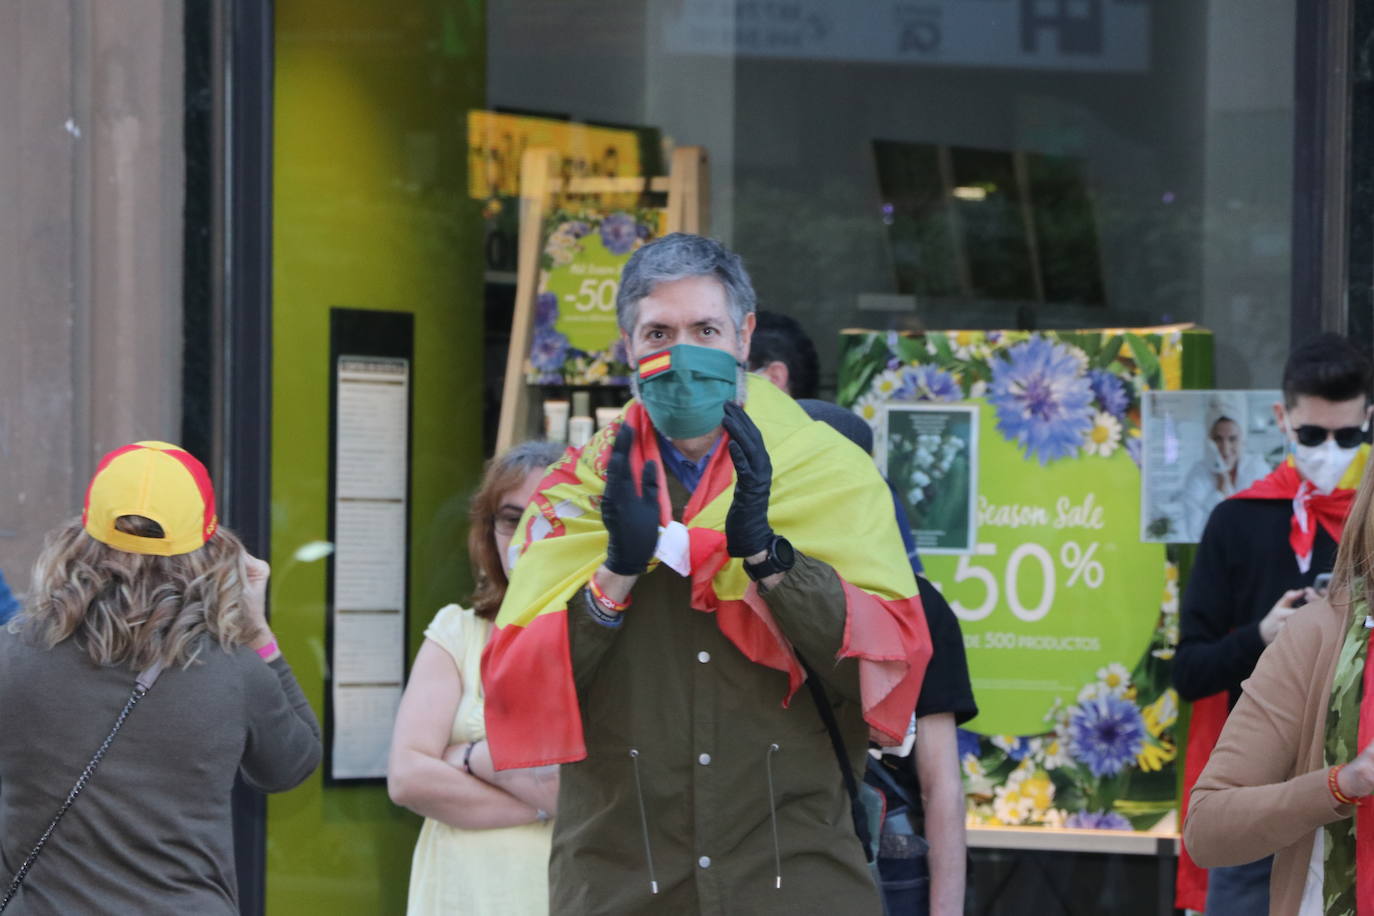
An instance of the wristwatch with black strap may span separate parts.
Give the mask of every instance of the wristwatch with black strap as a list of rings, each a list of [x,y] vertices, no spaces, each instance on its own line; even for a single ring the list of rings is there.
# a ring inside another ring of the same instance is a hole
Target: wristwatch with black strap
[[[795,565],[796,553],[789,541],[784,537],[774,534],[768,546],[766,558],[757,564],[752,564],[746,561],[743,564],[744,570],[751,580],[758,582],[772,575],[789,571]]]

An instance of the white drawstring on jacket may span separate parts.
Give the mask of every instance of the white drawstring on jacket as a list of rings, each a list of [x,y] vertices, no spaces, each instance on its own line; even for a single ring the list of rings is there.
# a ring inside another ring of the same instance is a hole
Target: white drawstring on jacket
[[[781,882],[780,849],[778,834],[775,797],[771,764],[773,755],[781,749],[777,743],[771,743],[766,758],[766,766],[768,785],[772,838],[775,857],[775,889],[780,890]]]
[[[637,796],[650,881],[651,894],[657,895],[659,890],[655,875],[652,854],[650,836],[647,821],[647,815],[638,765],[639,751],[634,748],[630,748],[629,753],[633,766]]]

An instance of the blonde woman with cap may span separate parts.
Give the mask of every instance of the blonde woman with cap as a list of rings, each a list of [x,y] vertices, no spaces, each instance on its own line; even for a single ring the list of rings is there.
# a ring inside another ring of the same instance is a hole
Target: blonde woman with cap
[[[392,801],[426,817],[413,854],[407,911],[410,916],[462,913],[466,916],[537,916],[548,912],[548,862],[558,786],[558,767],[494,772],[486,739],[484,694],[479,663],[507,588],[512,535],[547,467],[559,459],[564,449],[551,442],[527,442],[493,458],[472,501],[468,545],[477,586],[469,609],[452,603],[439,611],[426,630],[397,715],[388,770],[388,785]]]
[[[1248,412],[1243,392],[1218,392],[1208,400],[1204,424],[1204,456],[1190,469],[1181,492],[1187,529],[1184,540],[1198,540],[1213,509],[1223,500],[1244,490],[1272,470],[1261,457],[1246,452],[1244,447]]]
[[[307,779],[322,757],[318,724],[264,618],[269,568],[217,522],[212,485],[202,464],[176,445],[139,441],[104,456],[88,488],[83,514],[53,530],[35,567],[25,608],[0,634],[0,702],[11,712],[0,732],[0,897],[8,900],[7,915],[52,913],[237,914],[230,792],[237,774],[262,791],[284,791]]]

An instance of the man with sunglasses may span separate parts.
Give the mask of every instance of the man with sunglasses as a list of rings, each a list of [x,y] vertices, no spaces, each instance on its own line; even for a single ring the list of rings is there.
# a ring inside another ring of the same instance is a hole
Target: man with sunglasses
[[[1317,577],[1332,570],[1342,529],[1369,451],[1371,362],[1344,337],[1326,333],[1295,348],[1284,367],[1282,404],[1274,404],[1275,416],[1287,439],[1287,457],[1274,472],[1215,507],[1206,524],[1180,607],[1180,641],[1174,664],[1174,683],[1181,697],[1194,702],[1185,781],[1190,784],[1202,769],[1230,710],[1261,654],[1302,604],[1316,597]],[[1246,865],[1213,869],[1207,875],[1206,913],[1211,916],[1268,912],[1269,858]],[[1189,869],[1181,868],[1181,889]]]

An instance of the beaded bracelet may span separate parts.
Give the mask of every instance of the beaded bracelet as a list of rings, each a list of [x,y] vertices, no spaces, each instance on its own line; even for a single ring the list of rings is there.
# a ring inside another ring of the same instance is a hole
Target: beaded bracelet
[[[1345,805],[1354,805],[1358,804],[1358,799],[1346,795],[1339,789],[1338,776],[1344,765],[1338,765],[1330,768],[1328,772],[1328,787],[1332,795],[1338,803]]]

